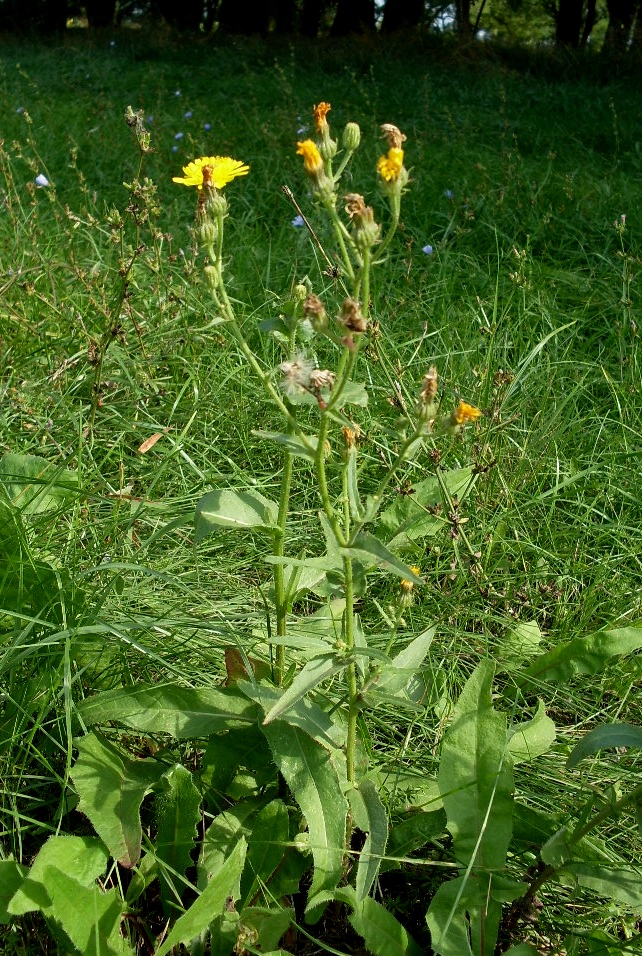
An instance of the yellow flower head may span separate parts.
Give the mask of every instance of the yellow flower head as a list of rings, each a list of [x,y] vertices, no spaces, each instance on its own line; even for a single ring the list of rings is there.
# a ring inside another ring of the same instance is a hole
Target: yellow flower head
[[[406,579],[401,579],[401,586],[402,592],[407,594],[413,591],[414,587],[414,582],[410,580]],[[410,569],[415,575],[420,576],[422,570],[417,566],[410,566]]]
[[[324,102],[320,102],[319,104],[314,106],[314,115],[317,133],[321,135],[328,126],[326,118],[327,114],[331,109],[331,104]]]
[[[459,405],[452,414],[453,422],[457,425],[463,425],[469,422],[473,422],[479,419],[483,415],[480,409],[463,401],[460,401]]]
[[[397,147],[393,147],[389,149],[387,156],[380,157],[377,164],[377,170],[385,182],[395,182],[399,179],[403,166],[404,153],[403,149]]]
[[[312,177],[317,177],[324,169],[324,163],[316,144],[309,139],[302,142],[297,142],[297,155],[303,155],[305,171]]]
[[[245,175],[249,172],[249,167],[240,161],[227,157],[199,157],[183,168],[184,177],[173,177],[173,181],[188,186],[196,186],[200,191],[204,185],[220,189],[237,177]]]

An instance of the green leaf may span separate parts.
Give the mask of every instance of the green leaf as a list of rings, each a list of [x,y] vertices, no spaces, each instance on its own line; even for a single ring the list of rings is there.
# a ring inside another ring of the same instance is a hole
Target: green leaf
[[[431,627],[425,630],[401,650],[389,663],[384,663],[374,685],[375,689],[384,692],[389,695],[397,695],[404,691],[412,679],[420,669],[425,659],[435,634],[435,628]]]
[[[358,486],[357,471],[357,448],[352,444],[347,450],[346,457],[346,484],[351,517],[355,522],[360,520],[363,517],[364,511],[360,498]]]
[[[438,533],[444,526],[444,519],[431,513],[430,508],[442,503],[442,491],[437,477],[431,477],[411,486],[411,494],[398,497],[392,505],[380,514],[380,523],[387,533],[386,540],[389,547],[404,547],[412,542]],[[472,467],[468,467],[444,472],[441,477],[448,492],[462,500],[471,481]]]
[[[598,727],[586,734],[580,742],[573,750],[568,759],[566,765],[568,769],[573,769],[580,761],[601,749],[622,747],[638,749],[642,749],[642,730],[639,726],[627,723],[617,723]]]
[[[351,546],[339,549],[342,554],[356,559],[372,566],[381,566],[403,578],[419,585],[424,584],[423,579],[416,574],[402,561],[395,555],[378,539],[368,532],[359,533]]]
[[[224,794],[240,766],[252,766],[256,755],[264,745],[264,738],[257,726],[250,727],[213,735],[208,740],[201,762],[201,778],[205,788],[219,794]]]
[[[535,621],[524,621],[516,624],[499,643],[496,656],[501,663],[501,669],[510,670],[522,665],[525,660],[538,654],[542,640],[541,630]]]
[[[355,886],[358,900],[362,900],[367,897],[377,877],[386,848],[388,836],[388,817],[377,790],[371,780],[364,779],[356,787],[349,791],[348,795],[356,826],[367,836],[358,861]]]
[[[256,933],[256,945],[261,947],[260,951],[262,955],[266,950],[272,952],[292,924],[295,918],[294,910],[289,907],[280,908],[272,907],[253,906],[242,909],[239,919],[239,924],[246,928],[250,933]]]
[[[433,950],[439,956],[494,956],[502,911],[502,904],[513,901],[524,895],[527,885],[499,875],[479,871],[475,874],[461,876],[441,885],[432,900],[427,915],[427,922],[430,930]]]
[[[532,663],[518,678],[519,685],[523,686],[534,681],[566,681],[577,675],[590,675],[601,672],[609,660],[613,657],[632,653],[642,647],[642,627],[627,627],[618,629],[597,631],[587,637],[577,638],[555,647],[548,652],[536,658]]]
[[[451,724],[444,737],[438,780],[448,821],[448,827],[453,837],[456,858],[466,864],[474,859],[474,865],[489,870],[502,871],[512,833],[513,787],[512,761],[506,746],[506,718],[492,708],[491,689],[495,665],[488,659],[479,664],[467,682],[454,710]]]
[[[264,727],[287,711],[310,691],[334,675],[345,669],[349,661],[333,654],[315,658],[305,664],[303,668],[297,673],[289,687],[282,692],[277,703],[269,710],[263,722]]]
[[[203,889],[219,871],[241,837],[247,842],[251,834],[255,817],[266,803],[264,798],[249,798],[238,802],[233,807],[216,815],[206,831],[201,846],[197,869],[199,889]],[[240,899],[240,875],[239,883],[234,893],[229,893],[236,899]]]
[[[534,946],[527,943],[520,943],[510,947],[502,956],[538,956],[539,950]]]
[[[0,860],[0,925],[8,923],[12,921],[12,915],[7,909],[9,902],[19,890],[28,872],[28,868],[13,860]]]
[[[344,386],[341,393],[339,405],[342,409],[346,404],[351,404],[364,407],[368,404],[368,394],[363,383],[348,381]]]
[[[125,867],[135,866],[140,856],[142,835],[140,817],[140,807],[145,796],[162,775],[163,767],[157,761],[146,759],[133,760],[126,757],[110,742],[95,733],[91,733],[77,741],[79,756],[72,770],[72,777],[80,798],[78,810],[86,815],[114,858]]]
[[[223,912],[228,896],[233,895],[233,888],[237,886],[244,865],[247,845],[244,838],[240,837],[230,855],[218,871],[212,877],[199,897],[178,920],[160,948],[156,951],[156,956],[164,956],[181,943],[186,945],[207,928],[212,921]]]
[[[8,453],[4,455],[0,461],[0,481],[12,506],[25,514],[39,514],[59,508],[69,496],[78,491],[78,473],[57,466],[38,456]]]
[[[346,733],[344,724],[338,719],[331,716],[315,702],[307,699],[302,699],[290,707],[282,719],[287,723],[302,730],[312,738],[333,753],[344,745]],[[274,706],[280,699],[279,689],[266,684],[251,685],[247,682],[239,682],[239,688],[252,699],[257,701],[265,711]]]
[[[77,950],[85,956],[134,956],[134,951],[121,935],[120,930],[124,905],[115,888],[105,892],[95,885],[86,887],[57,867],[49,866],[45,872],[46,885],[52,900],[52,916],[61,926]]]
[[[78,710],[87,725],[115,721],[134,730],[144,733],[167,733],[177,739],[204,737],[222,730],[245,726],[256,722],[256,709],[235,689],[204,687],[190,688],[172,684],[157,686],[140,684],[129,688],[120,688],[90,697],[80,704]]]
[[[254,898],[268,882],[277,868],[281,864],[288,849],[289,835],[289,818],[286,806],[280,799],[275,799],[262,808],[255,817],[249,842],[246,863],[241,882],[240,894],[243,906],[248,906]],[[280,937],[270,943],[270,948],[277,945]]]
[[[539,700],[536,714],[532,719],[516,725],[510,729],[508,749],[514,765],[527,761],[531,761],[545,753],[549,750],[555,740],[556,732],[554,723],[546,714],[544,702]]]
[[[444,810],[441,808],[431,812],[414,812],[391,829],[389,834],[386,852],[386,859],[382,865],[382,869],[386,871],[398,868],[401,860],[407,857],[412,851],[422,848],[429,842],[442,836],[446,829],[446,816]]]
[[[15,915],[20,915],[37,909],[46,913],[52,902],[45,888],[45,871],[52,866],[74,874],[76,881],[85,886],[89,886],[105,872],[109,855],[103,843],[95,837],[65,836],[50,837],[40,849],[24,881],[11,900],[8,906],[8,912]]]
[[[201,819],[200,809],[201,795],[193,782],[191,773],[180,764],[176,764],[162,776],[155,800],[157,831],[155,845],[155,855],[165,866],[159,868],[163,905],[166,915],[172,914],[183,885],[176,875],[184,876],[193,863],[191,853],[195,846],[197,827]]]
[[[642,871],[632,869],[615,867],[610,865],[601,865],[589,862],[579,861],[565,864],[561,876],[567,873],[572,875],[578,884],[609,900],[613,900],[625,905],[633,907],[638,915],[642,912]]]
[[[338,774],[329,752],[298,728],[289,725],[283,721],[278,721],[263,728],[275,761],[306,819],[314,861],[314,872],[306,910],[309,919],[320,918],[321,912],[315,910],[315,894],[335,889],[343,873],[343,859],[348,805],[344,796]]]
[[[426,918],[431,937],[432,948],[436,956],[481,956],[473,953],[470,942],[465,898],[466,882],[463,876],[440,884],[430,903]]]
[[[251,529],[272,531],[278,524],[278,504],[254,490],[237,491],[230,489],[212,491],[201,498],[196,509],[195,526],[195,538],[197,543],[217,527],[244,530]]]
[[[282,433],[260,430],[252,430],[252,434],[265,440],[273,441],[287,449],[292,455],[303,457],[314,462],[316,451],[317,441],[317,437],[312,435],[304,435],[298,436],[286,433]]]
[[[423,951],[417,944],[397,919],[383,906],[369,896],[359,902],[349,919],[352,926],[363,938],[368,952],[376,956],[422,956]]]

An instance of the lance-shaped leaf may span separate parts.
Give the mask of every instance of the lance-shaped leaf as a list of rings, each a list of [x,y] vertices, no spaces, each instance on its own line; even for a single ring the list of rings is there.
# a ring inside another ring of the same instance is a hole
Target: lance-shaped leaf
[[[263,729],[276,763],[306,819],[314,862],[314,872],[306,910],[309,920],[319,919],[321,912],[316,906],[315,895],[334,890],[342,876],[348,804],[343,794],[338,773],[328,751],[302,731],[282,721],[276,721]]]
[[[383,664],[379,675],[374,684],[374,692],[381,691],[389,695],[396,695],[403,691],[422,666],[431,644],[435,633],[435,628],[431,627],[423,631],[407,645],[390,661]]]
[[[242,905],[247,906],[268,882],[275,871],[282,864],[289,842],[289,818],[287,808],[281,800],[275,799],[262,808],[254,819],[251,836],[248,842],[247,859],[241,882],[240,892]]]
[[[398,920],[386,908],[371,897],[367,897],[361,901],[357,901],[353,912],[349,919],[353,927],[363,938],[368,952],[378,956],[422,956],[423,951]]]
[[[51,899],[47,890],[45,874],[48,868],[53,867],[73,874],[77,883],[88,886],[105,873],[109,855],[103,842],[94,837],[86,837],[67,835],[52,836],[42,845],[31,867],[7,906],[8,913],[15,915],[22,915],[28,912],[39,910],[46,914],[50,913]]]
[[[287,711],[313,689],[318,686],[330,677],[345,669],[349,663],[346,659],[333,654],[317,657],[306,663],[302,669],[298,672],[290,685],[280,696],[279,700],[271,707],[262,724],[266,725],[278,718]]]
[[[306,458],[311,461],[314,461],[318,437],[311,435],[303,435],[299,436],[290,434],[259,430],[253,430],[252,434],[262,439],[275,442],[286,448],[291,454]]]
[[[135,866],[140,856],[142,835],[140,816],[140,807],[145,796],[160,778],[164,768],[158,761],[144,759],[134,760],[128,758],[106,739],[93,732],[77,741],[79,756],[72,771],[72,777],[80,798],[78,809],[86,815],[114,858],[125,867]]]
[[[186,945],[206,929],[223,912],[227,900],[238,883],[244,865],[247,845],[245,839],[241,837],[229,856],[219,870],[214,874],[201,894],[185,913],[177,921],[162,945],[156,952],[156,956],[164,956],[182,943]]]
[[[45,872],[46,884],[52,899],[51,915],[61,926],[78,951],[85,956],[134,956],[134,951],[121,935],[120,929],[123,916],[124,904],[115,888],[103,892],[96,884],[87,887],[59,868],[50,865]]]
[[[282,719],[294,727],[298,727],[323,746],[333,752],[345,745],[346,734],[345,723],[335,715],[331,716],[317,703],[308,699],[301,699],[289,707]],[[239,682],[239,688],[251,699],[257,701],[265,711],[268,711],[280,701],[280,692],[278,688],[265,684],[252,685],[248,682]]]
[[[0,483],[12,505],[24,514],[32,514],[43,513],[59,507],[69,495],[78,490],[78,473],[57,466],[38,456],[9,453],[0,458]]]
[[[626,627],[617,629],[597,631],[583,638],[577,638],[555,647],[548,652],[537,657],[517,678],[521,687],[536,681],[566,681],[577,675],[590,675],[600,672],[611,658],[631,653],[642,648],[642,627]]]
[[[381,566],[407,580],[420,585],[425,582],[408,566],[395,555],[378,539],[368,532],[360,532],[350,547],[341,548],[340,552],[345,555],[356,559],[372,566]]]
[[[473,875],[460,876],[441,885],[432,900],[427,915],[427,922],[430,930],[432,948],[437,956],[494,956],[503,904],[524,896],[527,886],[504,877],[479,871]]]
[[[200,809],[201,795],[193,782],[191,773],[180,764],[176,764],[162,776],[156,795],[155,804],[157,828],[155,856],[167,866],[160,868],[161,895],[166,915],[170,915],[182,888],[177,874],[184,877],[188,868],[194,865],[190,855],[195,845],[196,829],[201,819]]]
[[[142,684],[129,688],[119,688],[85,699],[78,708],[84,722],[89,725],[114,721],[142,733],[167,733],[177,739],[204,737],[223,730],[247,726],[256,722],[256,708],[234,688],[196,687],[190,688],[172,684],[156,686]]]
[[[444,527],[444,518],[436,516],[429,509],[442,502],[442,492],[439,480],[434,476],[410,486],[412,494],[398,497],[391,506],[381,513],[380,520],[386,533],[386,541],[391,548],[407,545],[412,542],[438,533]],[[441,478],[450,495],[455,496],[462,500],[471,481],[472,468],[467,467],[444,473]]]
[[[556,732],[554,722],[547,716],[543,700],[539,700],[535,716],[530,720],[522,722],[511,728],[509,739],[508,748],[514,765],[527,761],[531,761],[545,753],[549,750],[555,739]]]
[[[642,728],[636,725],[625,723],[616,723],[598,727],[586,734],[572,752],[567,761],[567,769],[573,769],[584,758],[595,753],[600,749],[622,747],[638,749],[642,749]]]
[[[512,761],[507,749],[506,718],[493,709],[491,695],[494,664],[486,659],[480,663],[467,682],[454,710],[452,722],[444,737],[438,780],[457,859],[466,864],[473,860],[475,866],[497,871],[503,870],[512,832],[513,790]]]
[[[223,527],[241,530],[251,529],[272,531],[277,526],[278,516],[278,504],[254,490],[237,491],[230,489],[212,491],[201,498],[196,509],[195,526],[195,536],[198,543],[216,527]]]
[[[388,836],[388,817],[377,790],[371,780],[363,779],[358,786],[349,791],[349,800],[355,824],[367,836],[363,847],[359,855],[355,884],[357,899],[362,900],[367,897],[377,877],[386,848]]]

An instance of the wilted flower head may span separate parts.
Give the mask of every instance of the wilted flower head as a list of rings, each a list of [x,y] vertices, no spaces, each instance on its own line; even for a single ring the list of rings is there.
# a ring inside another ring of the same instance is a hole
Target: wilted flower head
[[[422,382],[422,386],[420,396],[423,403],[428,404],[433,402],[438,392],[438,374],[435,366],[431,366],[428,371],[424,376]]]
[[[326,311],[323,303],[317,295],[311,293],[307,295],[303,304],[303,313],[305,318],[308,319],[313,329],[318,332],[324,330],[327,326],[327,320]]]
[[[328,129],[328,123],[326,118],[327,114],[331,109],[331,104],[322,101],[313,107],[316,129],[318,134],[322,134]]]
[[[347,297],[343,302],[340,315],[339,320],[350,332],[359,333],[365,332],[368,326],[368,319],[363,315],[359,302],[351,297]]]
[[[414,581],[407,579],[401,579],[401,593],[399,602],[402,607],[408,607],[413,603],[414,597],[414,593],[413,595],[415,585]],[[410,569],[415,575],[419,576],[421,569],[417,566],[412,565]]]
[[[400,131],[398,127],[393,124],[382,124],[381,129],[385,137],[390,148],[401,148],[407,137]]]
[[[237,177],[245,175],[249,172],[249,167],[240,161],[227,157],[216,156],[198,158],[183,167],[184,177],[173,177],[174,182],[188,186],[196,186],[200,192],[204,185],[220,189]]]
[[[323,388],[331,389],[333,387],[336,377],[335,373],[329,370],[314,369],[310,374],[309,379],[309,383],[310,389],[316,392]]]
[[[280,386],[286,395],[292,397],[310,389],[310,378],[311,374],[314,370],[314,364],[304,353],[298,352],[293,359],[282,363],[279,368],[283,375],[283,380]]]
[[[366,206],[364,198],[360,195],[355,193],[345,195],[346,203],[345,209],[352,223],[354,230],[354,239],[357,246],[360,250],[371,248],[376,242],[379,235],[380,227],[374,220],[374,212],[372,207]]]

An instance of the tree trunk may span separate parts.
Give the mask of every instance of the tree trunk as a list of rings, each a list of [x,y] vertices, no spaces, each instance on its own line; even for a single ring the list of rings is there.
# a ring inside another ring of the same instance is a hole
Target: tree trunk
[[[472,36],[472,31],[470,18],[471,0],[456,0],[455,8],[455,26],[458,36],[462,39],[470,39]]]
[[[607,7],[609,15],[609,22],[602,50],[615,56],[625,52],[630,37],[637,6],[636,0],[607,0]]]
[[[423,0],[386,0],[383,17],[382,27],[382,31],[386,33],[404,29],[410,29],[419,25],[423,16],[424,8],[424,4]]]
[[[585,49],[588,43],[589,38],[596,20],[596,0],[588,0],[585,20],[580,43],[580,48]]]
[[[116,0],[85,0],[85,6],[89,29],[104,28],[113,25],[115,16]]]
[[[267,34],[269,23],[269,8],[267,0],[229,0],[222,0],[218,15],[221,29],[227,32],[244,35],[261,34]]]
[[[556,20],[556,46],[565,46],[575,49],[579,47],[582,24],[583,0],[560,0]]]
[[[356,33],[375,32],[375,5],[374,0],[339,0],[334,21],[330,32],[332,36],[345,36]]]

